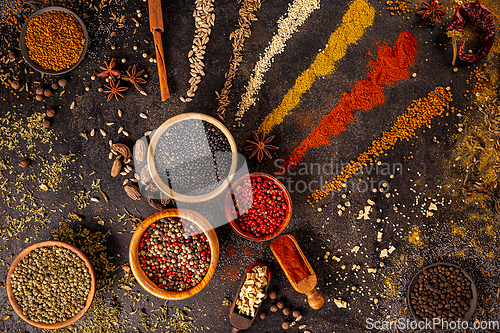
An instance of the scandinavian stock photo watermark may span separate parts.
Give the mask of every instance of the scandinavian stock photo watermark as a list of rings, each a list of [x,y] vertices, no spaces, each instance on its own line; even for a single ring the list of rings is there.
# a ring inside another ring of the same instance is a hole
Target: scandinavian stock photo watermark
[[[388,321],[382,320],[376,320],[372,318],[367,318],[365,324],[366,329],[379,331],[404,330],[465,330],[469,329],[478,330],[500,330],[500,321],[475,321],[471,323],[459,319],[455,320],[446,320],[442,318],[434,318],[431,320],[427,319],[420,321],[411,320],[407,318],[400,318],[397,320]]]
[[[275,167],[281,172],[275,177],[281,181],[290,193],[296,193],[313,192],[333,179],[342,172],[344,168],[350,165],[350,162],[342,162],[332,159],[328,162],[324,163],[309,163],[289,164],[284,167],[284,159],[276,159],[274,162]],[[332,191],[332,195],[342,192],[357,192],[362,193],[379,191],[384,192],[389,191],[389,183],[385,180],[377,180],[378,176],[387,176],[391,177],[402,174],[402,163],[386,163],[378,162],[361,168],[348,179],[340,189]],[[310,178],[310,180],[296,180],[297,176]],[[360,176],[366,176],[361,180]]]

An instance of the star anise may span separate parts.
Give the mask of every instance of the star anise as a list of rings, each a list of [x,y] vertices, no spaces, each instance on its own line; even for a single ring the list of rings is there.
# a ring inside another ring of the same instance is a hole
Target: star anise
[[[111,85],[109,86],[106,85],[104,86],[110,90],[103,91],[109,94],[107,100],[108,103],[114,96],[118,102],[118,96],[122,97],[123,99],[123,95],[120,93],[129,89],[126,87],[121,87],[119,86],[120,82],[120,80],[116,81],[112,80],[110,80],[109,84]]]
[[[278,149],[278,147],[268,144],[273,140],[274,136],[271,136],[265,139],[265,134],[263,131],[260,136],[257,133],[253,132],[252,133],[255,141],[245,140],[251,144],[243,148],[247,151],[252,151],[252,152],[249,158],[251,158],[256,155],[259,162],[261,162],[264,156],[264,154],[270,158],[273,158],[268,150],[271,149]]]
[[[100,73],[97,75],[100,77],[107,77],[109,76],[112,80],[120,75],[120,73],[119,71],[115,69],[116,63],[115,59],[113,57],[109,63],[109,65],[105,60],[104,62],[106,66],[106,67],[99,66],[104,71]]]
[[[441,8],[444,2],[439,3],[435,0],[431,0],[429,3],[423,2],[421,2],[421,4],[424,8],[416,13],[419,15],[422,15],[422,18],[425,19],[429,17],[433,21],[437,23],[441,23],[441,16],[443,16],[447,14],[442,10],[438,8]]]
[[[147,96],[147,94],[140,88],[138,84],[144,84],[147,82],[142,78],[140,77],[144,71],[145,70],[142,70],[138,72],[136,72],[136,66],[134,65],[130,67],[129,67],[126,72],[127,75],[122,77],[123,79],[124,80],[129,82],[132,83],[139,92],[144,95]]]

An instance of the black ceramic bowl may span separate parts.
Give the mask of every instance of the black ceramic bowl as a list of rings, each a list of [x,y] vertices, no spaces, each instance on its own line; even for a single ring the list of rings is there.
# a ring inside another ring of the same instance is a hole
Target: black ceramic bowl
[[[423,268],[415,275],[410,283],[407,293],[407,300],[410,311],[412,315],[417,322],[425,322],[425,320],[418,315],[416,313],[412,306],[411,301],[410,294],[414,287],[418,279],[418,276],[425,270],[435,267],[439,266],[452,267],[458,268],[471,283],[472,297],[469,302],[469,309],[464,316],[460,321],[469,321],[475,311],[477,304],[477,291],[474,283],[472,279],[469,274],[460,267],[453,264],[440,262],[440,263],[431,264]],[[440,329],[437,328],[433,330],[435,331],[443,332],[452,330],[452,328],[448,329]],[[449,323],[452,320],[448,320]],[[431,322],[432,320],[427,319]]]
[[[88,47],[89,39],[87,30],[85,25],[81,19],[77,14],[70,10],[64,7],[58,6],[50,6],[42,9],[36,12],[30,16],[23,26],[21,31],[20,38],[20,46],[21,52],[25,60],[31,67],[40,72],[49,75],[57,75],[64,74],[69,72],[78,66],[83,59],[86,53]],[[73,15],[80,25],[82,30],[85,41],[84,47],[79,59],[75,64],[68,68],[64,69],[60,71],[56,71],[49,69],[45,69],[40,65],[34,61],[30,58],[28,49],[25,38],[29,21],[34,18],[44,13],[52,11],[58,11],[66,13]]]

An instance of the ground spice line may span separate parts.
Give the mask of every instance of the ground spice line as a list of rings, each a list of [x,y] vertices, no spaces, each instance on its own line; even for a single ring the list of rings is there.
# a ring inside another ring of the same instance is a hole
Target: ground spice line
[[[229,39],[232,39],[233,53],[230,60],[230,66],[229,70],[225,75],[226,80],[223,88],[220,93],[216,92],[219,107],[216,112],[220,119],[224,120],[225,111],[227,106],[230,104],[229,97],[230,90],[232,86],[232,82],[241,63],[243,59],[241,52],[244,46],[245,38],[250,38],[251,34],[251,30],[250,28],[252,21],[256,21],[257,17],[253,14],[261,7],[261,0],[238,0],[241,5],[238,22],[239,28],[231,33]]]
[[[376,62],[372,64],[371,69],[366,79],[357,82],[351,91],[343,94],[338,103],[329,114],[324,117],[319,124],[300,145],[292,153],[289,158],[282,166],[280,172],[282,172],[288,168],[293,169],[295,164],[299,163],[305,155],[309,148],[318,146],[331,144],[329,137],[332,135],[339,135],[342,131],[346,130],[346,124],[354,122],[353,111],[358,110],[371,111],[376,105],[383,104],[385,100],[384,87],[390,86],[395,82],[408,78],[409,74],[408,68],[412,66],[416,51],[417,41],[412,34],[407,31],[400,34],[394,46],[383,45],[378,48]]]
[[[283,16],[278,19],[278,32],[273,36],[271,41],[265,50],[264,54],[255,65],[253,72],[246,87],[246,91],[242,96],[241,101],[238,106],[238,110],[236,114],[236,120],[239,124],[243,116],[248,109],[255,104],[256,99],[255,95],[259,92],[261,86],[264,82],[263,77],[266,72],[270,69],[274,56],[283,52],[287,42],[298,29],[307,19],[314,10],[320,8],[320,0],[295,0],[289,6],[286,16]]]
[[[365,0],[356,0],[350,5],[348,10],[342,19],[342,25],[335,31],[331,35],[323,51],[317,54],[316,58],[309,68],[305,71],[297,78],[293,87],[287,93],[278,107],[268,114],[262,123],[259,127],[257,132],[268,134],[274,126],[281,124],[283,120],[300,102],[301,95],[309,89],[317,78],[325,75],[332,74],[335,69],[336,62],[343,58],[349,45],[357,42],[363,35],[366,29],[372,26],[374,18],[375,11],[371,5]]]
[[[371,146],[365,151],[359,155],[356,161],[352,161],[330,182],[310,195],[307,202],[313,204],[328,195],[335,190],[340,190],[346,186],[346,181],[365,166],[374,162],[376,158],[393,146],[400,140],[408,140],[415,136],[415,131],[420,127],[429,125],[433,118],[442,114],[444,110],[449,109],[449,104],[452,100],[452,93],[443,87],[437,87],[425,97],[414,101],[407,109],[405,113],[398,117],[394,124],[389,131],[384,131],[378,139],[374,140]]]

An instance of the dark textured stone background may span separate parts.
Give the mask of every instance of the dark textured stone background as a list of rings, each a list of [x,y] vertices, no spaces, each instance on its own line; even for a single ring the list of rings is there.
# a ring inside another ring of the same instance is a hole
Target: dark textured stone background
[[[325,299],[325,306],[317,311],[308,308],[305,297],[293,290],[269,249],[269,242],[255,243],[243,240],[226,225],[216,229],[220,244],[220,260],[215,274],[208,286],[195,296],[183,301],[168,302],[172,314],[176,308],[191,307],[196,327],[202,331],[229,332],[228,309],[222,306],[223,297],[233,299],[243,272],[248,264],[258,261],[268,264],[274,274],[271,289],[293,310],[300,309],[304,317],[299,324],[307,324],[310,332],[364,332],[366,318],[410,318],[409,312],[404,312],[404,295],[410,279],[423,265],[443,260],[461,265],[474,277],[481,295],[495,294],[498,277],[496,238],[484,235],[480,230],[487,221],[468,222],[456,180],[463,176],[463,169],[453,164],[456,124],[461,120],[453,114],[433,120],[432,127],[409,141],[401,142],[379,159],[385,163],[401,163],[403,169],[391,180],[388,175],[368,175],[378,182],[387,179],[393,197],[387,199],[380,193],[348,193],[344,200],[339,195],[321,201],[322,212],[305,203],[309,193],[292,193],[293,217],[285,232],[295,236],[318,276],[318,289]],[[192,102],[185,104],[178,99],[188,90],[189,68],[187,54],[191,47],[194,32],[193,1],[163,1],[165,28],[163,38],[171,99],[160,103],[156,66],[140,56],[144,52],[153,55],[153,46],[147,18],[147,3],[139,0],[118,0],[119,5],[111,5],[97,13],[85,3],[74,6],[88,27],[91,38],[88,54],[78,68],[63,77],[69,81],[65,92],[36,103],[24,91],[18,100],[5,86],[0,89],[2,114],[14,108],[27,116],[45,106],[57,110],[51,128],[60,139],[53,144],[53,153],[48,154],[48,145],[42,145],[39,154],[43,157],[71,152],[76,153],[76,162],[70,164],[68,178],[57,192],[33,191],[50,209],[51,227],[56,227],[62,218],[73,211],[84,217],[81,224],[93,230],[111,230],[109,246],[117,266],[127,262],[130,232],[116,233],[131,226],[119,223],[98,225],[93,217],[99,215],[105,220],[136,209],[145,217],[155,212],[145,201],[132,202],[121,188],[124,177],[111,178],[108,139],[131,146],[145,131],[156,128],[170,117],[186,112],[199,112],[214,116],[217,105],[214,92],[222,88],[231,52],[230,33],[236,28],[239,5],[236,1],[215,0],[216,18],[204,60],[206,73]],[[366,77],[368,61],[375,60],[377,47],[384,44],[393,45],[400,32],[408,30],[418,39],[418,50],[412,70],[419,76],[401,81],[385,89],[386,101],[369,112],[355,111],[355,121],[338,137],[332,138],[332,145],[310,150],[302,162],[350,161],[363,151],[406,110],[413,100],[424,97],[437,86],[451,86],[454,97],[452,105],[463,110],[472,103],[463,97],[471,68],[458,61],[459,73],[453,73],[451,64],[451,44],[444,34],[446,26],[425,22],[413,12],[403,16],[391,16],[384,1],[372,1],[376,13],[374,23],[357,44],[349,46],[345,57],[339,61],[334,74],[316,81],[290,116],[273,130],[274,144],[280,147],[273,157],[286,159],[291,152],[340,98],[343,92],[350,91],[354,83]],[[258,20],[252,26],[252,37],[245,42],[242,63],[233,84],[226,124],[232,132],[240,151],[263,118],[276,107],[301,73],[306,70],[337,27],[348,6],[347,1],[323,0],[320,6],[290,39],[284,52],[276,56],[271,68],[266,74],[257,105],[249,110],[243,119],[244,127],[234,127],[234,113],[254,65],[275,32],[277,19],[287,11],[288,1],[265,0],[257,14]],[[126,63],[116,65],[121,70],[134,63],[149,75],[144,97],[131,87],[123,100],[106,103],[105,94],[96,92],[105,82],[101,79],[90,81],[90,75],[112,57],[127,59]],[[79,210],[73,198],[76,191],[89,190],[92,181],[101,177],[102,190],[110,196],[110,203],[100,202]],[[266,300],[262,308],[268,313],[265,320],[257,319],[249,332],[279,332],[285,317],[280,313],[269,313],[270,300]],[[450,229],[453,221],[461,223],[471,232],[476,231],[474,241],[494,252],[493,258],[484,258],[475,252],[471,238],[452,235]],[[9,254],[15,255],[25,246],[24,237],[35,235],[30,229],[20,235],[21,241],[10,241],[2,246],[0,254],[10,264]],[[0,332],[37,331],[14,315],[0,325]],[[432,218],[427,218],[421,205],[434,199],[445,202]],[[357,212],[366,205],[368,198],[377,203],[369,221],[356,219]],[[406,239],[414,225],[420,228],[424,244],[414,248]],[[274,172],[273,161],[267,160],[260,164],[251,159],[249,166],[251,171]],[[129,319],[134,323],[116,330],[125,332],[144,331],[137,314]],[[127,16],[126,27],[120,30],[109,20],[110,12]],[[102,128],[110,134],[104,141],[98,132],[88,142],[77,134],[89,131]],[[0,148],[0,155],[10,156],[16,174],[21,153]],[[384,260],[385,268],[380,267],[379,252],[393,244],[397,250]],[[164,303],[150,296],[149,301],[140,305],[149,313]],[[14,44],[18,31],[7,25],[0,34]],[[293,181],[331,179],[331,175],[290,176]],[[141,26],[134,35],[132,19],[137,9],[142,10]],[[20,83],[40,80],[40,74],[25,75],[21,72]],[[335,297],[349,302],[349,309],[338,309],[333,302]],[[349,200],[348,212],[339,217],[336,206]],[[322,260],[325,251],[342,258],[341,262]],[[114,291],[124,303],[124,311],[130,311],[123,289]],[[389,295],[387,278],[393,278],[397,293]],[[47,227],[33,241],[52,238]],[[4,289],[0,289],[0,306],[8,303]],[[117,34],[106,43],[106,26]],[[131,136],[116,135],[119,126],[123,126]],[[0,280],[4,281],[8,268],[0,265]],[[384,232],[382,244],[375,241],[378,229]],[[367,267],[379,268],[375,275],[365,273]],[[0,200],[0,212],[12,213]],[[356,256],[350,250],[356,245],[362,245]],[[39,167],[34,160],[30,172],[36,173]],[[139,113],[148,111],[149,119],[140,118]],[[123,109],[124,118],[117,118],[117,109]],[[362,266],[359,273],[351,269],[353,264]],[[447,24],[452,12],[447,1]],[[44,87],[54,80],[45,76]],[[474,113],[463,112],[464,116],[474,118]],[[106,127],[106,122],[116,122],[112,128]],[[460,251],[470,253],[464,257],[457,256]],[[77,104],[72,111],[69,107],[73,100]],[[490,66],[497,63],[495,58],[490,58]],[[499,318],[495,309],[490,318]],[[133,51],[132,45],[138,45],[139,51]],[[486,211],[491,211],[491,205],[485,204]],[[146,294],[138,284],[136,289]]]

